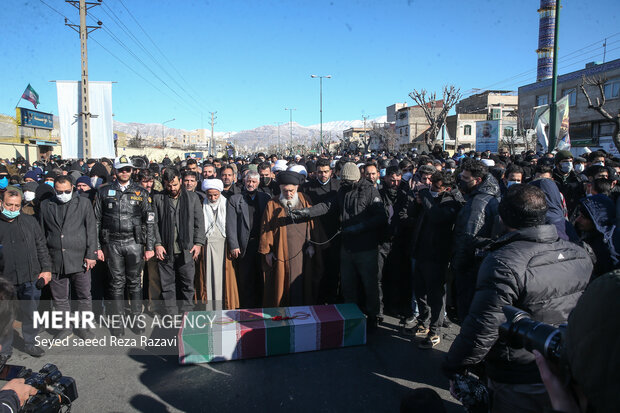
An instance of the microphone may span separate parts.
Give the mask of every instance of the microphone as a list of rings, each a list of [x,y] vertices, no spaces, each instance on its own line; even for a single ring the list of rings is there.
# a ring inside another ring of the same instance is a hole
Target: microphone
[[[287,201],[287,206],[289,217],[291,214],[292,205],[290,201],[291,200]]]

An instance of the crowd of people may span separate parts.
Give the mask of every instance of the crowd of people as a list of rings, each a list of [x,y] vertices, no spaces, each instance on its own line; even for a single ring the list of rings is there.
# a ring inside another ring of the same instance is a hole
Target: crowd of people
[[[541,406],[550,406],[533,353],[513,349],[498,339],[498,327],[505,319],[502,306],[513,305],[528,311],[535,319],[554,325],[564,323],[590,281],[620,266],[619,201],[620,160],[600,150],[578,158],[570,152],[509,154],[504,147],[498,153],[458,150],[452,156],[438,145],[429,152],[351,153],[283,157],[259,153],[249,157],[150,160],[145,157],[69,161],[56,158],[29,163],[22,159],[0,160],[0,274],[15,287],[20,304],[25,351],[35,357],[45,353],[34,341],[33,313],[47,293],[55,309],[70,310],[70,299],[77,301],[77,309],[114,314],[151,312],[173,314],[199,308],[209,310],[310,305],[354,302],[366,313],[369,333],[387,316],[397,317],[405,332],[419,338],[418,346],[425,350],[439,345],[448,317],[462,327],[442,366],[448,378],[484,364],[484,374],[494,395],[494,411],[542,411]],[[0,365],[12,355],[13,331],[0,338]],[[87,340],[95,335],[85,328],[60,330],[55,339],[77,335]],[[110,334],[124,336],[124,327],[114,327]],[[93,308],[94,298],[106,303]]]

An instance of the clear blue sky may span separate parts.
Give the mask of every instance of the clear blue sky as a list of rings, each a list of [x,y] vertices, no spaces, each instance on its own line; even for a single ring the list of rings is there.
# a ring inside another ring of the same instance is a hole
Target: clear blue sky
[[[217,111],[216,131],[237,131],[290,120],[284,107],[295,107],[295,121],[305,125],[319,124],[319,80],[310,78],[310,74],[331,74],[334,78],[324,80],[324,122],[385,115],[385,107],[395,102],[412,102],[406,95],[416,87],[439,91],[443,84],[454,83],[465,92],[474,88],[514,89],[535,80],[539,0],[502,1],[390,1],[196,0],[103,0],[104,5],[89,10],[109,31],[98,30],[90,35],[89,48],[90,79],[118,81],[113,90],[114,119],[125,122],[158,123],[176,117],[168,126],[189,129],[208,127],[208,111]],[[38,0],[3,2],[0,18],[0,113],[14,114],[14,106],[29,82],[40,95],[40,110],[57,113],[55,85],[48,80],[79,80],[79,41],[77,33],[64,26],[63,18]],[[620,57],[619,0],[563,1],[560,31],[560,73],[582,68],[588,60],[602,60],[602,39],[609,35],[607,60]],[[43,0],[75,23],[80,22],[75,8],[61,0]],[[171,90],[113,40],[110,31],[175,91]],[[159,66],[112,18],[117,17],[156,59]],[[149,81],[148,82],[110,55],[104,47]],[[145,30],[158,46],[159,51],[139,27]],[[563,59],[563,55],[588,46],[584,49]],[[529,70],[524,76],[505,80]],[[133,20],[123,3],[140,23]],[[161,49],[172,66],[159,54]]]

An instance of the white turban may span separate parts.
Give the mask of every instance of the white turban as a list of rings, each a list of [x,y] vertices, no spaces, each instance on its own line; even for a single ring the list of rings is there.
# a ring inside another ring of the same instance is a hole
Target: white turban
[[[277,160],[272,168],[272,171],[275,172],[283,171],[287,170],[287,161],[285,160]]]
[[[490,167],[495,166],[495,162],[491,159],[481,159],[481,162],[487,166],[488,167]]]
[[[289,166],[288,170],[294,172],[298,173],[306,177],[307,177],[307,171],[305,167],[301,165],[294,165],[290,167]]]
[[[220,179],[207,179],[203,181],[202,185],[202,189],[205,193],[208,190],[213,189],[218,190],[216,191],[222,192],[224,188],[223,183]]]

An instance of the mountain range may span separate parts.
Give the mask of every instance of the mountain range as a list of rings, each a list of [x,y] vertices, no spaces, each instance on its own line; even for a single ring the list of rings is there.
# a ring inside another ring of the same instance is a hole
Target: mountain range
[[[293,121],[292,125],[288,123],[278,125],[264,125],[253,129],[236,132],[230,132],[214,131],[214,137],[219,140],[230,140],[237,146],[245,147],[248,151],[277,145],[279,135],[281,145],[289,145],[291,138],[291,131],[294,144],[311,144],[319,141],[321,124],[303,126]],[[184,134],[195,132],[176,128],[171,128],[161,124],[126,123],[114,121],[114,130],[134,136],[139,131],[140,135],[160,138],[163,135],[168,137],[173,136],[179,139]],[[323,132],[324,140],[336,140],[342,137],[343,131],[349,128],[362,128],[365,124],[360,119],[350,121],[335,121],[323,123]],[[377,118],[366,121],[367,127],[373,123],[386,123],[386,115]]]

